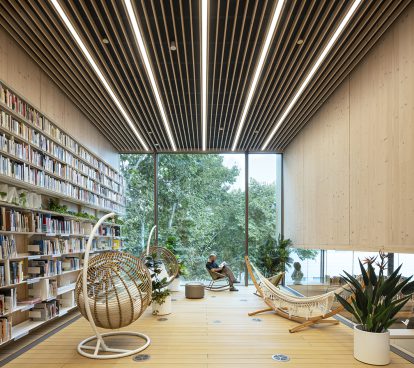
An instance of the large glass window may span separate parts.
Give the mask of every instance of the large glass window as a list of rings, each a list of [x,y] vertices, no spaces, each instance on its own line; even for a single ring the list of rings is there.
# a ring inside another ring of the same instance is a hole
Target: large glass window
[[[209,254],[216,253],[219,261],[226,260],[239,278],[243,270],[243,260],[245,239],[244,226],[245,197],[244,190],[244,155],[236,154],[160,154],[158,166],[158,191],[159,245],[164,246],[168,244],[173,246],[175,250],[184,260],[187,270],[186,278],[193,280],[206,279],[208,275],[205,266]]]
[[[121,156],[121,168],[127,184],[126,195],[127,200],[125,222],[121,233],[126,237],[125,242],[126,251],[139,256],[144,249],[151,229],[154,224],[154,160],[153,155],[147,154],[125,154]]]

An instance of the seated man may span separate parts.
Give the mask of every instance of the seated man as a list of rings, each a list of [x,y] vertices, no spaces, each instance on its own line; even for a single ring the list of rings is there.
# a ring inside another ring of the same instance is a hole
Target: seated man
[[[216,263],[217,257],[215,254],[211,254],[208,259],[208,261],[206,264],[206,268],[227,277],[229,281],[230,287],[230,291],[239,291],[234,286],[235,283],[239,283],[239,282],[235,277],[229,266],[224,263],[226,262],[223,262],[220,266]]]

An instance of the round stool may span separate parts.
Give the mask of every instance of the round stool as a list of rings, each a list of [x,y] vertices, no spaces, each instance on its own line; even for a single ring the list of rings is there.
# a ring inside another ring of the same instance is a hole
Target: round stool
[[[200,299],[204,298],[204,284],[202,283],[194,282],[192,283],[187,283],[185,286],[185,297],[189,299]]]

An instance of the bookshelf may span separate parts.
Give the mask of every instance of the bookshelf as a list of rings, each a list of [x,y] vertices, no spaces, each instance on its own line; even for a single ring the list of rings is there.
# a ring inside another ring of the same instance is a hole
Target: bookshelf
[[[26,187],[34,186],[42,189],[42,193],[58,196],[63,199],[74,200],[78,203],[98,209],[123,213],[125,205],[124,189],[125,185],[123,177],[112,167],[89,151],[44,114],[36,110],[13,90],[0,81],[0,180],[9,179],[20,182]]]
[[[123,177],[111,166],[92,153],[45,115],[36,109],[0,80],[0,325],[0,346],[25,336],[35,329],[70,312],[76,308],[74,294],[76,280],[83,266],[83,258],[86,242],[98,217],[107,212],[124,213],[125,204],[124,189],[125,185]],[[96,234],[91,254],[107,251],[116,251],[122,249],[121,225],[114,222],[104,222]]]

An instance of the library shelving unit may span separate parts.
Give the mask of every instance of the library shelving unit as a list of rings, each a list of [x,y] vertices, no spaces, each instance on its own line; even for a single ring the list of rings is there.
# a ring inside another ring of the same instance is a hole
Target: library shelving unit
[[[85,245],[94,225],[102,214],[114,212],[122,216],[125,207],[124,178],[112,167],[94,154],[4,83],[0,80],[0,324],[0,346],[22,337],[51,320],[55,320],[76,308],[74,294],[75,282],[82,267]],[[122,250],[121,225],[115,221],[102,223],[95,238],[92,253]]]

